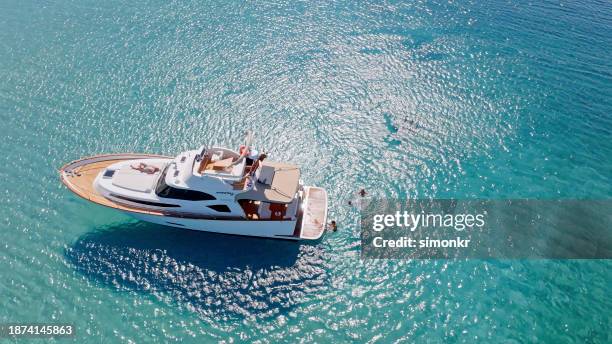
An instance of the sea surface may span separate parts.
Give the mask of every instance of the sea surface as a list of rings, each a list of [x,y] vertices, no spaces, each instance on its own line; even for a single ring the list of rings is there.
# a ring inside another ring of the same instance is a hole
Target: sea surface
[[[51,322],[75,324],[77,336],[57,343],[274,342],[520,343],[538,341],[556,343],[610,343],[612,266],[610,260],[360,260],[358,210],[347,204],[362,187],[373,197],[408,198],[562,198],[607,199],[612,197],[612,4],[608,1],[186,1],[0,0],[0,316],[0,322]],[[256,131],[255,146],[270,152],[270,159],[299,163],[305,184],[326,187],[330,198],[330,215],[340,226],[314,245],[190,232],[138,222],[125,215],[81,200],[61,185],[56,169],[66,162],[88,155],[117,152],[177,153],[209,143],[237,147],[246,128]]]

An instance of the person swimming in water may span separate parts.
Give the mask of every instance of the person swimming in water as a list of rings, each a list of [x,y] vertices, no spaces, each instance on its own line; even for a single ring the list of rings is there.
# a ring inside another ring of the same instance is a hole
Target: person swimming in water
[[[337,230],[337,225],[335,220],[332,220],[331,223],[328,224],[328,229],[330,229],[334,232],[338,231]]]
[[[363,188],[357,193],[360,197],[364,198],[367,194],[366,190]],[[353,205],[353,204],[352,200],[349,200],[348,203],[349,205]],[[358,198],[357,203],[359,203],[359,199]]]

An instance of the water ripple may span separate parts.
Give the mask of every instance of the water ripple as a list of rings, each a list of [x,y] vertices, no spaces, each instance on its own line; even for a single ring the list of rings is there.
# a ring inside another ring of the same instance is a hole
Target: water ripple
[[[327,277],[321,248],[292,242],[234,237],[228,240],[227,236],[179,230],[137,222],[111,226],[88,233],[65,250],[66,257],[83,274],[119,290],[130,290],[154,295],[160,300],[171,299],[208,320],[226,320],[239,317],[251,320],[262,319],[287,313],[293,306],[309,299],[325,288]]]
[[[544,337],[563,342],[605,342],[610,315],[609,262],[520,262],[360,261],[358,212],[347,203],[362,186],[373,196],[428,198],[609,198],[612,193],[612,105],[609,94],[612,79],[610,2],[543,1],[533,2],[418,1],[235,2],[138,0],[129,2],[8,0],[0,3],[0,115],[2,131],[0,173],[3,183],[0,212],[0,291],[7,301],[0,308],[0,321],[74,321],[85,336],[113,342],[227,341],[292,342],[409,342],[425,340],[436,342],[532,342]],[[74,197],[57,182],[56,169],[65,162],[91,154],[132,151],[171,154],[206,143],[237,146],[245,128],[257,131],[256,146],[270,151],[271,158],[299,163],[305,184],[326,187],[330,196],[330,214],[341,226],[313,246],[185,232],[129,221],[124,215],[96,207]]]

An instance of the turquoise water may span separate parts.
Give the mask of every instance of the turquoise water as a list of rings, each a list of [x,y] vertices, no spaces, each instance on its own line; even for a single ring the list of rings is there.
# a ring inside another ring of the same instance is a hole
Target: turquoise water
[[[464,2],[350,2],[66,1],[0,0],[0,111],[2,138],[0,217],[0,322],[65,322],[77,325],[76,342],[319,342],[582,342],[609,343],[611,261],[360,261],[358,212],[346,204],[362,186],[373,196],[427,198],[608,198],[612,197],[612,6],[607,1]],[[56,171],[63,163],[88,155],[109,152],[149,152],[174,154],[207,142],[235,146],[246,128],[257,131],[256,144],[270,151],[273,159],[300,163],[305,183],[328,188],[331,216],[341,224],[338,233],[328,233],[319,244],[300,244],[188,232],[146,224],[80,200],[60,185]]]

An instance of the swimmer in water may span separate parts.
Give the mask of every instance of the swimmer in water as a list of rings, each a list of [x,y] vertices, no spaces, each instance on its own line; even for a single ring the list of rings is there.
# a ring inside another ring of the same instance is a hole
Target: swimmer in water
[[[337,231],[337,225],[335,220],[332,220],[330,224],[329,223],[328,228],[335,232]]]
[[[361,197],[363,198],[364,197],[368,194],[367,193],[363,187],[357,194]],[[351,200],[349,200],[348,203],[348,205],[353,205],[353,201]],[[361,204],[360,203],[358,199],[357,201],[357,205]]]

